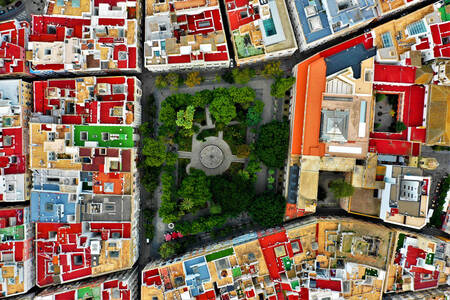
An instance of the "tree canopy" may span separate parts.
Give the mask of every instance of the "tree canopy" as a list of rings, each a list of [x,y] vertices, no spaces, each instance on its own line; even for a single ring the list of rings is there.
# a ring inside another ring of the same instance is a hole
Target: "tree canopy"
[[[273,121],[262,126],[259,131],[259,135],[256,141],[255,146],[255,153],[257,156],[266,166],[274,168],[282,168],[287,157],[288,146],[289,140],[289,125],[288,121]]]
[[[188,73],[186,81],[185,79],[185,84],[189,87],[193,87],[200,84],[203,80],[204,79],[200,76],[200,72],[196,71],[193,72],[189,73]]]
[[[229,178],[224,175],[212,177],[211,182],[211,189],[213,196],[214,203],[219,204],[222,208],[222,213],[228,214],[232,216],[236,216],[247,209],[253,196],[253,189],[249,188],[248,182],[245,181],[238,177]]]
[[[246,117],[246,122],[248,126],[255,126],[259,124],[261,122],[262,118],[262,114],[264,107],[264,102],[263,102],[259,100],[255,100],[253,105],[248,109]]]
[[[182,202],[181,206],[183,211],[191,213],[204,206],[207,202],[211,200],[212,196],[210,190],[210,185],[209,179],[203,171],[195,169],[191,169],[189,175],[184,178],[179,189],[178,194],[179,197],[182,198]]]
[[[243,109],[247,109],[250,105],[255,99],[255,92],[252,88],[248,87],[244,87],[240,88],[236,87],[233,86],[228,89],[229,96],[232,100],[235,104],[236,103],[240,104]]]
[[[239,84],[244,84],[248,83],[255,74],[255,72],[253,69],[247,68],[242,69],[238,68],[234,68],[232,71],[232,75],[233,77],[234,83]]]
[[[144,160],[145,165],[152,167],[159,167],[165,162],[167,153],[166,150],[166,146],[163,141],[155,139],[149,138],[144,138],[143,141],[142,153]]]
[[[269,191],[255,197],[248,209],[250,215],[255,222],[262,226],[267,227],[271,227],[282,224],[286,206],[285,198],[281,194],[277,194],[273,192]]]
[[[195,93],[192,98],[192,105],[197,108],[203,108],[210,103],[213,99],[213,92],[210,92],[212,91],[205,89],[207,90],[202,90],[198,92]]]
[[[229,97],[224,95],[213,98],[214,99],[210,105],[209,109],[212,116],[217,122],[226,125],[230,122],[237,116],[236,109],[235,105]]]
[[[280,61],[273,61],[265,64],[264,68],[262,71],[262,75],[266,78],[275,78],[275,79],[283,76],[284,73],[282,69],[281,71],[280,64],[281,64]]]
[[[289,77],[285,78],[280,78],[276,79],[274,83],[271,86],[271,95],[277,98],[284,98],[287,91],[291,88],[295,81],[295,77]]]
[[[354,191],[354,187],[343,179],[336,179],[338,180],[331,181],[329,185],[330,189],[335,197],[339,199],[340,198],[349,197],[353,195]]]
[[[155,86],[159,89],[163,89],[168,87],[168,81],[167,83],[166,79],[164,75],[158,75],[156,78],[155,82]]]
[[[159,249],[159,253],[163,259],[167,259],[177,254],[181,248],[181,244],[178,243],[174,241],[170,241],[172,242],[166,242],[162,244],[161,245]]]
[[[186,129],[191,129],[193,125],[193,122],[195,110],[194,106],[190,105],[188,105],[186,109],[187,110],[179,110],[177,113],[176,125],[180,127],[182,127]]]

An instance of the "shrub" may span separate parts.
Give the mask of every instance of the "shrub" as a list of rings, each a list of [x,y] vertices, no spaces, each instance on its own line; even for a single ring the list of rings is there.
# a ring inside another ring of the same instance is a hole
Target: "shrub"
[[[354,192],[354,187],[349,183],[348,183],[342,179],[336,179],[338,180],[331,181],[329,186],[334,196],[338,199],[352,196]]]

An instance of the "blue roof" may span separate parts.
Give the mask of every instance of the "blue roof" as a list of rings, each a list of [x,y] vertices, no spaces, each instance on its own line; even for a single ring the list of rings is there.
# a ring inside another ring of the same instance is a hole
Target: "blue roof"
[[[190,288],[191,295],[195,297],[204,292],[202,285],[203,281],[204,282],[210,281],[210,277],[205,257],[201,256],[185,261],[184,264],[186,276],[186,283]]]
[[[332,31],[328,21],[327,15],[319,0],[310,0],[312,1],[304,0],[295,0],[295,4],[302,28],[303,34],[307,43],[310,43],[323,38],[327,36],[332,34]],[[313,18],[319,16],[323,28],[312,32],[309,23],[308,19]],[[308,18],[305,13],[305,7],[311,6],[309,5],[315,5],[317,14]]]
[[[367,59],[376,55],[376,48],[374,48],[367,50],[362,43],[361,43],[342,51],[329,57],[325,58],[325,60],[327,67],[327,71],[326,75],[328,76],[336,73],[349,67],[352,67],[353,71],[353,75],[355,79],[361,78],[361,62]]]
[[[55,222],[64,223],[68,222],[67,215],[75,215],[76,208],[76,204],[72,202],[71,204],[69,201],[69,194],[63,193],[57,193],[43,192],[33,191],[31,194],[31,222]]]
[[[335,32],[337,32],[341,30],[370,20],[376,17],[374,9],[374,0],[358,0],[358,5],[344,9],[340,10],[336,1],[337,0],[327,0],[327,5],[328,11],[331,23],[337,25],[338,21],[342,23],[342,26],[337,26],[333,27]]]

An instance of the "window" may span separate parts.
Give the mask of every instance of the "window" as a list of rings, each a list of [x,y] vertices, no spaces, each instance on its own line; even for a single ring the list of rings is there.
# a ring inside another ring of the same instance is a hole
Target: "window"
[[[159,30],[162,31],[166,31],[167,30],[166,25],[159,25]]]
[[[48,160],[51,161],[56,161],[56,153],[54,152],[49,152],[48,155]]]
[[[45,208],[47,212],[52,212],[54,209],[54,204],[52,203],[46,203]]]
[[[51,55],[52,51],[51,49],[47,48],[44,50],[44,54],[47,55]]]
[[[85,141],[88,139],[88,133],[86,131],[82,131],[81,133],[80,131],[80,140]]]
[[[11,192],[15,190],[15,188],[14,184],[9,184],[8,187],[8,191]]]
[[[49,132],[47,136],[48,141],[54,141],[55,139],[55,132]]]
[[[383,48],[388,48],[393,46],[393,44],[392,37],[390,32],[386,32],[381,35],[382,40]]]

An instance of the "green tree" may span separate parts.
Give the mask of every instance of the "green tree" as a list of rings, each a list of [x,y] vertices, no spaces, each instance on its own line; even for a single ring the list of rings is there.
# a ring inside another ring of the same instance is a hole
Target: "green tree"
[[[295,82],[295,78],[293,77],[289,77],[287,78],[278,78],[271,86],[271,95],[277,98],[284,98],[286,93],[292,86]]]
[[[164,75],[158,75],[156,78],[155,82],[155,86],[159,89],[163,89],[168,87],[168,83]]]
[[[273,61],[265,64],[264,68],[262,71],[262,75],[266,78],[272,78],[276,79],[282,77],[284,73],[282,69],[281,71],[280,64],[281,64],[280,61]]]
[[[395,131],[397,132],[401,132],[407,129],[406,125],[401,121],[397,121],[395,124]]]
[[[212,196],[209,188],[210,184],[209,180],[206,175],[203,171],[191,168],[190,173],[187,177],[184,178],[182,182],[178,192],[178,196],[183,199],[182,203],[186,201],[186,207],[190,208],[186,209],[181,208],[186,212],[193,213],[198,209],[202,207],[209,201],[210,201]],[[189,201],[192,202],[192,205],[187,205]]]
[[[249,185],[247,181],[245,181],[238,177],[234,177],[230,178],[224,175],[212,177],[211,182],[211,191],[213,195],[214,203],[219,204],[222,208],[222,212],[228,215],[232,216],[236,216],[247,209],[250,204],[251,200],[253,196],[253,190],[251,187],[249,190]]]
[[[342,198],[348,197],[352,196],[354,192],[354,188],[351,184],[347,182],[342,179],[337,179],[335,180],[330,182],[329,187],[333,194],[337,199]]]
[[[144,162],[147,166],[154,167],[159,167],[165,162],[167,153],[166,150],[166,146],[162,140],[149,138],[144,138],[143,141],[142,154],[144,158]]]
[[[255,100],[254,104],[249,108],[246,117],[246,122],[248,126],[255,126],[259,124],[261,122],[262,118],[262,114],[264,106],[264,102],[263,102],[259,100]]]
[[[224,71],[226,72],[222,74],[221,78],[226,82],[230,84],[231,84],[235,83],[234,79],[233,74],[231,71],[227,70],[228,71]]]
[[[178,210],[178,204],[174,196],[174,178],[170,171],[166,170],[162,173],[161,178],[162,191],[161,200],[161,204],[158,213],[164,223],[169,224],[167,223],[172,223],[178,220],[182,214]]]
[[[246,84],[254,77],[255,73],[253,69],[247,68],[242,69],[236,68],[235,67],[232,71],[232,75],[235,83],[238,84]]]
[[[213,99],[213,92],[212,92],[209,90],[202,90],[200,91],[195,93],[192,98],[192,105],[197,108],[203,108],[207,105],[211,103]]]
[[[216,215],[221,214],[222,210],[222,207],[218,204],[212,204],[210,207],[210,212],[212,215]]]
[[[175,91],[178,90],[179,87],[181,82],[180,83],[181,79],[180,76],[176,73],[172,73],[174,72],[167,74],[165,78],[170,89]]]
[[[271,227],[282,224],[286,206],[285,198],[281,194],[277,194],[273,192],[269,191],[255,197],[252,203],[249,207],[249,213],[254,221],[262,226],[267,227]]]
[[[185,83],[187,86],[192,88],[193,87],[200,84],[203,80],[203,79],[198,71],[193,71],[195,72],[188,73],[187,78],[185,82]]]
[[[235,105],[234,104],[230,98],[225,96],[218,96],[220,97],[215,97],[211,104],[210,105],[209,109],[212,116],[216,121],[217,122],[226,125],[230,122],[237,116],[236,109]]]
[[[178,243],[174,241],[169,241],[171,242],[166,242],[160,245],[159,252],[160,256],[164,259],[167,259],[172,257],[176,255],[180,250],[181,249],[181,245]]]
[[[287,157],[288,146],[289,140],[289,125],[288,121],[273,121],[262,126],[259,131],[259,135],[256,141],[255,146],[255,153],[258,158],[267,166],[271,168],[282,168]]]
[[[246,87],[238,88],[233,86],[228,89],[228,91],[230,98],[234,101],[232,102],[240,104],[243,109],[246,110],[255,99],[255,92],[252,88],[248,87]]]
[[[159,114],[159,119],[161,123],[165,126],[170,127],[175,127],[176,125],[176,121],[175,123],[176,117],[176,113],[174,107],[168,103],[164,102],[161,104],[161,108]]]
[[[187,106],[186,110],[179,110],[177,113],[176,125],[180,127],[182,127],[186,129],[191,129],[193,125],[193,121],[194,117],[195,109],[193,105],[188,105],[190,106]]]

